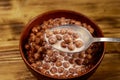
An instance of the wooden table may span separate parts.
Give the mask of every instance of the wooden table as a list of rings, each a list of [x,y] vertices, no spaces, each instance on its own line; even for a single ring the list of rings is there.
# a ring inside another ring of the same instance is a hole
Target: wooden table
[[[81,13],[87,16],[96,22],[102,30],[106,38],[107,37],[119,37],[120,39],[120,0],[0,0],[0,80],[36,80],[36,79],[26,67],[20,55],[19,48],[19,44],[20,34],[22,31],[26,23],[34,17],[37,16],[37,15],[50,10],[62,9],[73,10]],[[94,75],[89,78],[89,80],[120,80],[120,43],[106,43],[106,49],[105,56],[102,62],[97,70],[94,74]]]

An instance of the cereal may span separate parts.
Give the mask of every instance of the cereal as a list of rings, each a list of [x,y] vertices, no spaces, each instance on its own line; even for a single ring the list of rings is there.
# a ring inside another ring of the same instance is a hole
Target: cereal
[[[40,42],[40,38],[36,38],[35,41],[36,44],[39,44]]]
[[[57,42],[57,38],[52,36],[50,38],[49,36],[49,40],[48,38],[50,44],[55,44]]]
[[[66,69],[67,68],[70,66],[69,62],[64,62],[63,65]]]
[[[70,73],[74,74],[75,73],[75,69],[71,68],[69,70]]]
[[[82,51],[81,53],[80,51],[79,58],[85,58],[86,54],[85,55],[85,51]]]
[[[83,61],[81,60],[83,59],[76,59],[75,62],[76,64],[81,65]]]
[[[91,54],[89,54],[85,57],[88,59],[91,59],[92,58]]]
[[[42,62],[40,61],[36,61],[36,65],[38,66],[41,66],[42,64]]]
[[[57,40],[62,40],[62,39],[61,35],[57,34],[56,36]]]
[[[79,54],[80,53],[75,53],[71,56],[74,58],[78,58]]]
[[[90,54],[93,52],[92,49],[87,49],[87,53]]]
[[[34,34],[31,36],[30,37],[30,41],[34,42],[36,37]]]
[[[65,56],[66,54],[67,53],[61,52],[60,51],[60,55]]]
[[[46,33],[46,37],[48,38],[53,35],[53,32],[47,30]]]
[[[50,73],[51,72],[47,71],[46,70],[45,75],[49,75],[50,77]]]
[[[94,30],[91,25],[86,24],[88,23],[83,23],[79,21],[77,21],[73,19],[67,19],[64,17],[60,18],[50,19],[48,21],[44,21],[43,24],[39,25],[37,25],[31,29],[31,31],[28,37],[28,39],[25,44],[24,47],[26,51],[27,59],[31,66],[37,70],[42,74],[48,75],[52,77],[53,78],[61,78],[75,77],[83,74],[91,68],[92,68],[93,64],[90,63],[93,61],[93,55],[97,53],[98,45],[97,43],[94,43],[85,51],[74,53],[69,53],[63,52],[53,48],[51,45],[53,45],[60,41],[61,41],[60,45],[62,48],[66,48],[71,51],[76,50],[74,49],[82,47],[84,43],[83,42],[80,38],[82,37],[79,34],[72,30],[67,28],[56,29],[51,31],[48,29],[62,25],[70,24],[80,26],[81,28],[81,25],[90,31],[91,34],[94,34]],[[48,40],[48,42],[46,41],[45,37],[45,33]]]
[[[34,56],[35,60],[39,59],[40,58],[40,54],[39,53],[35,53]]]
[[[73,35],[73,39],[75,39],[79,38],[79,34],[77,33],[73,33],[72,37]]]
[[[36,61],[32,58],[30,56],[28,60],[30,63],[34,63]]]
[[[69,62],[72,64],[74,63],[74,59],[72,58],[68,60],[70,61]]]
[[[34,63],[32,63],[31,66],[35,68],[38,66]]]
[[[47,50],[47,52],[46,52],[49,57],[51,57],[53,55],[53,51],[51,50]]]
[[[64,35],[63,36],[63,40],[66,42],[64,43],[68,43],[67,44],[72,42],[72,37],[70,35],[66,34]]]
[[[30,48],[30,47],[27,43],[25,46],[26,51],[27,50],[31,49]]]
[[[61,29],[60,32],[62,34],[64,34],[68,31],[65,29]]]
[[[39,30],[35,27],[33,27],[32,30],[33,33],[37,33],[38,31]]]
[[[75,45],[78,49],[79,48],[83,46],[83,42],[81,40],[77,40],[76,42],[75,40]]]
[[[35,45],[35,49],[38,50],[40,49],[40,46],[39,45]]]
[[[56,66],[59,67],[63,64],[62,63],[61,61],[56,61]]]
[[[75,45],[71,43],[68,45],[68,49],[72,51],[73,50],[75,49]]]
[[[64,69],[63,67],[59,67],[58,70],[59,73],[63,73]]]
[[[57,72],[57,68],[56,67],[52,67],[50,70],[51,73],[53,74]]]
[[[81,26],[81,22],[77,21],[75,21],[75,23],[76,25]]]
[[[68,61],[70,57],[69,56],[65,56],[64,59],[64,60]]]
[[[50,56],[50,61],[55,62],[57,61],[57,57],[56,56],[52,56],[51,58]]]
[[[39,37],[43,34],[40,32],[39,32],[35,34],[37,35],[35,36]]]
[[[59,34],[60,32],[60,30],[58,29],[56,29],[54,30],[53,31],[54,34]]]
[[[63,42],[62,40],[61,45],[64,49],[65,47],[66,49],[67,45],[64,40]]]
[[[45,63],[42,65],[43,69],[48,70],[50,67],[51,66],[47,63]]]

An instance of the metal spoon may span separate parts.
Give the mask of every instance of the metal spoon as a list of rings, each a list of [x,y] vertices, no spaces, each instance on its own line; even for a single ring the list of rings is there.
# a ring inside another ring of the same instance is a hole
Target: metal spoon
[[[83,46],[79,48],[74,49],[73,51],[69,50],[66,48],[62,48],[60,44],[60,42],[53,44],[52,47],[61,51],[70,53],[79,52],[86,50],[92,43],[97,42],[120,42],[120,38],[106,38],[102,37],[98,38],[93,37],[89,31],[85,28],[81,26],[71,25],[61,25],[63,26],[55,27],[49,30],[60,29],[65,28],[69,28],[73,30],[79,34],[81,38],[80,38],[83,42]],[[49,43],[48,40],[48,39],[45,34],[45,38],[48,43]]]

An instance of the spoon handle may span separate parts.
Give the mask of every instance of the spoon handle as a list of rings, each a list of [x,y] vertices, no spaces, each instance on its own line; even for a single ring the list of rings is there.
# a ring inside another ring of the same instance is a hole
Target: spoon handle
[[[120,42],[120,38],[93,38],[93,42]]]

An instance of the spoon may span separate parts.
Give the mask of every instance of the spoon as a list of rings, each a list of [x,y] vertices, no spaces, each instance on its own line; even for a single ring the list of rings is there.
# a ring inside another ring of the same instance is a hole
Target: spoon
[[[52,46],[52,47],[61,51],[71,53],[80,52],[86,50],[92,43],[97,42],[120,42],[120,38],[107,38],[103,37],[97,38],[92,36],[90,32],[85,28],[81,26],[71,25],[63,25],[61,26],[56,27],[49,29],[52,31],[56,29],[60,29],[67,28],[74,30],[75,32],[79,34],[80,38],[81,41],[82,39],[83,44],[80,48],[76,48],[76,49],[72,51],[67,49],[68,48],[64,48],[60,46],[60,42],[56,43],[50,46]],[[46,33],[45,35],[45,40],[49,43],[47,36],[46,38]]]

